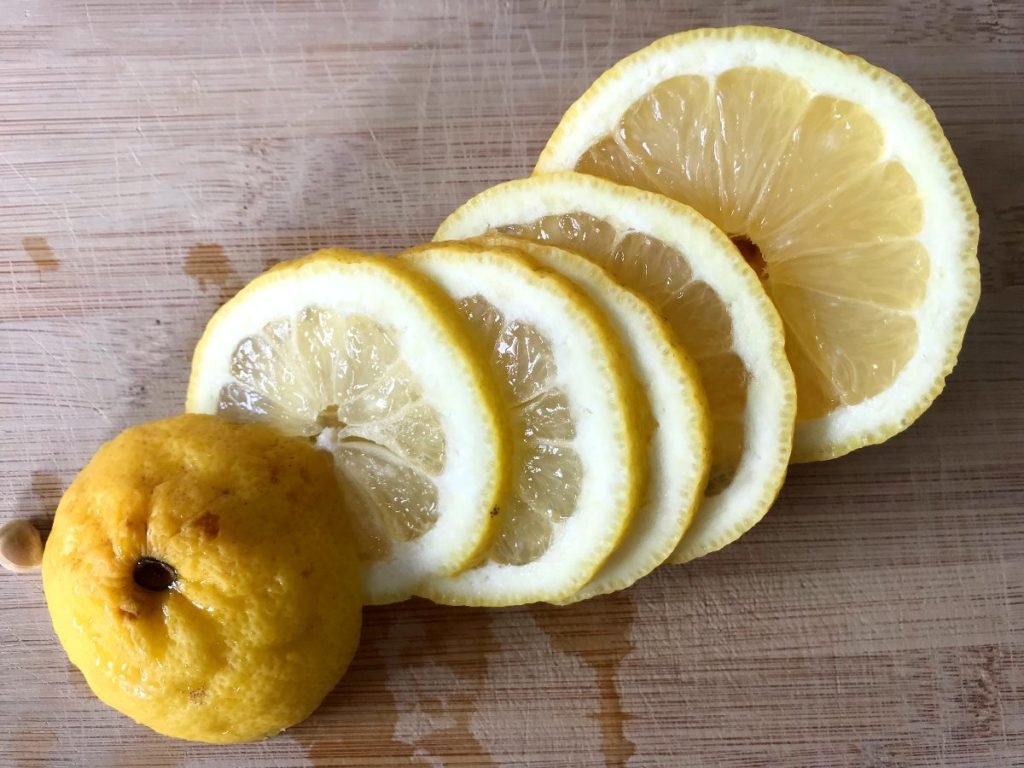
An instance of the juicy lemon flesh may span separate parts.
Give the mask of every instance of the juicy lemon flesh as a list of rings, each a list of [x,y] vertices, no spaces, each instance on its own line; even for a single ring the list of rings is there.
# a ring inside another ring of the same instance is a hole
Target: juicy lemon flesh
[[[499,232],[560,247],[582,254],[603,267],[621,284],[644,296],[664,317],[696,365],[707,397],[712,428],[711,466],[706,494],[712,496],[727,487],[735,474],[745,446],[744,419],[750,375],[739,356],[732,350],[732,323],[725,305],[707,283],[694,278],[683,254],[658,240],[637,232],[619,231],[607,221],[582,212],[540,218],[527,224],[501,227]]]
[[[367,316],[341,314],[320,307],[306,307],[295,316],[278,319],[238,343],[230,358],[231,381],[219,390],[218,412],[231,419],[268,422],[287,434],[306,437],[332,453],[354,529],[361,558],[371,561],[387,558],[395,542],[414,541],[429,531],[438,520],[438,490],[434,479],[445,470],[446,444],[438,412],[423,400],[421,390],[408,366],[401,360],[395,334]]]
[[[486,558],[491,562],[506,565],[525,565],[542,557],[550,546],[557,528],[576,509],[583,478],[582,462],[572,444],[576,437],[575,422],[567,395],[557,384],[557,367],[549,341],[532,324],[506,319],[496,307],[479,294],[459,301],[458,308],[468,320],[478,348],[484,351],[503,390],[503,401],[509,408],[510,436],[515,447],[512,458],[512,484],[502,503],[499,532]]]
[[[590,147],[577,162],[576,170],[658,192],[694,207],[737,241],[754,266],[784,320],[787,352],[798,383],[798,420],[811,420],[865,400],[889,388],[916,350],[918,329],[912,312],[923,300],[929,273],[929,255],[916,237],[923,227],[923,206],[915,183],[903,164],[887,158],[885,136],[877,121],[856,102],[811,93],[800,79],[772,70],[740,66],[712,78],[687,74],[661,82],[629,108],[612,134]]]

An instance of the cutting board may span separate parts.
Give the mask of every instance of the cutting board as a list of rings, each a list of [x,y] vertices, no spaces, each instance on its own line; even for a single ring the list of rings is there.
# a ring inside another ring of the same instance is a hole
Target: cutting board
[[[594,2],[250,0],[3,0],[0,23],[0,519],[29,516],[45,530],[61,494],[96,447],[131,423],[177,413],[182,406],[191,350],[207,318],[228,296],[270,264],[331,244],[389,253],[426,240],[449,210],[493,182],[526,174],[565,107],[609,64],[665,33],[707,24],[765,23],[793,28],[894,70],[932,103],[963,165],[981,213],[983,298],[946,391],[914,428],[885,444],[833,462],[795,467],[767,520],[737,544],[687,566],[664,568],[625,593],[567,608],[453,610],[418,601],[367,611],[362,646],[348,675],[310,720],[265,743],[221,748],[162,739],[100,704],[66,660],[48,624],[38,576],[0,575],[0,766],[148,766],[760,766],[871,767],[1024,765],[1024,130],[1024,7],[1016,0],[897,2]]]

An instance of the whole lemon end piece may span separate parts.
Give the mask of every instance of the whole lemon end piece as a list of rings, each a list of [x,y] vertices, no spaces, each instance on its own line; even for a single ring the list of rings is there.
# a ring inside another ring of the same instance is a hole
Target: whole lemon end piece
[[[262,425],[236,424],[213,416],[185,415],[133,427],[102,447],[63,496],[43,557],[43,585],[54,628],[69,657],[102,701],[163,735],[224,744],[268,737],[307,718],[343,675],[358,645],[361,615],[361,571],[335,479],[331,457],[299,439],[286,437]]]

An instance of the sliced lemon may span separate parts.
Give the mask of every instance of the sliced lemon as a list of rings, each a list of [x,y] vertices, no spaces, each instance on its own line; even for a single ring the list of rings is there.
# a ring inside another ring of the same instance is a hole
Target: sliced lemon
[[[440,227],[436,239],[471,238],[492,231],[562,247],[581,254],[607,269],[618,282],[643,296],[658,309],[697,366],[708,401],[712,428],[712,452],[710,477],[703,504],[671,559],[678,562],[709,553],[735,540],[764,516],[781,486],[789,459],[795,412],[794,377],[785,357],[782,323],[756,278],[727,236],[693,210],[667,198],[580,174],[568,172],[506,182],[483,192],[455,211]]]
[[[364,587],[367,602],[382,603],[407,598],[424,577],[456,572],[478,558],[492,536],[492,511],[501,491],[506,469],[505,443],[497,408],[497,393],[470,350],[471,343],[450,302],[434,285],[398,261],[340,250],[327,250],[279,266],[255,279],[213,316],[195,350],[187,403],[188,411],[223,415],[236,420],[265,422],[290,435],[305,436],[333,454],[347,509],[353,519],[361,558],[367,563]]]
[[[573,169],[658,192],[695,207],[733,237],[754,264],[785,323],[788,355],[796,375],[799,395],[794,461],[828,459],[888,438],[909,426],[938,395],[955,362],[979,295],[978,216],[959,165],[930,107],[895,75],[793,33],[767,28],[698,29],[667,37],[614,65],[567,111],[539,159],[536,173]]]
[[[499,505],[499,530],[496,540],[479,564],[457,575],[427,579],[418,593],[440,603],[497,606],[566,599],[577,592],[591,579],[621,539],[636,508],[646,479],[645,420],[648,414],[643,392],[638,389],[619,341],[598,308],[567,280],[539,269],[515,252],[461,242],[423,246],[400,256],[437,283],[454,299],[475,336],[477,353],[487,361],[499,387],[513,442],[509,490]]]
[[[535,261],[569,279],[603,310],[624,343],[654,416],[654,428],[649,445],[649,474],[643,500],[625,536],[596,575],[569,601],[576,601],[624,589],[652,571],[673,553],[703,497],[709,465],[709,443],[707,405],[695,366],[681,350],[668,327],[647,301],[616,283],[606,271],[584,257],[563,249],[514,238],[490,235],[477,240],[486,244],[522,250]]]

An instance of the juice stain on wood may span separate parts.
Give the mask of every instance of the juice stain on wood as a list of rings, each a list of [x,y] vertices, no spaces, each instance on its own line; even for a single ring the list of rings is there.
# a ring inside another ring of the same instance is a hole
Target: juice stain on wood
[[[539,605],[531,608],[531,615],[556,649],[576,656],[593,671],[596,677],[600,699],[600,708],[597,716],[602,736],[601,750],[608,766],[625,767],[635,752],[635,744],[625,735],[625,726],[630,717],[623,709],[616,681],[616,676],[620,665],[633,649],[632,629],[636,613],[635,605],[627,594],[617,594],[595,599],[570,607]]]
[[[309,719],[288,731],[299,745],[305,748],[307,758],[315,768],[338,765],[340,760],[351,759],[356,766],[361,755],[360,745],[371,741],[376,747],[378,756],[383,759],[408,758],[413,757],[413,747],[390,740],[398,719],[393,695],[389,692],[386,683],[388,673],[386,645],[395,621],[395,609],[391,607],[367,607],[364,611],[362,631],[358,652],[342,680]],[[324,738],[319,734],[361,734],[363,738]]]
[[[30,236],[22,239],[22,245],[25,251],[32,259],[39,271],[44,272],[57,271],[60,267],[60,263],[45,237],[37,236]]]
[[[446,764],[450,758],[472,757],[474,766],[485,768],[497,765],[473,731],[472,720],[477,710],[477,704],[487,685],[488,657],[501,649],[493,630],[491,613],[484,609],[426,606],[420,615],[421,631],[409,636],[402,643],[397,663],[406,668],[422,665],[440,665],[458,682],[455,686],[432,695],[431,690],[415,697],[418,713],[440,726],[411,741],[415,755],[426,760],[437,759]]]
[[[295,740],[306,748],[308,758],[314,766],[361,764],[365,757],[356,739],[318,739],[318,733],[365,733],[377,746],[377,758],[407,764],[431,764],[438,760],[447,765],[447,758],[472,758],[474,766],[495,766],[490,756],[472,731],[472,718],[476,712],[478,700],[485,691],[488,656],[501,648],[491,629],[492,618],[483,610],[442,608],[409,602],[398,607],[366,608],[359,653],[340,684],[308,722],[289,731]],[[422,667],[428,675],[435,664],[458,683],[452,686],[417,685],[418,673],[400,681],[408,700],[399,701],[394,674]],[[410,701],[423,720],[441,725],[421,735],[402,735],[400,718]]]
[[[219,298],[221,302],[227,301],[239,288],[239,276],[228,259],[222,246],[214,243],[198,243],[189,249],[185,261],[185,273],[197,281],[201,289],[205,290],[209,284],[219,288]]]

